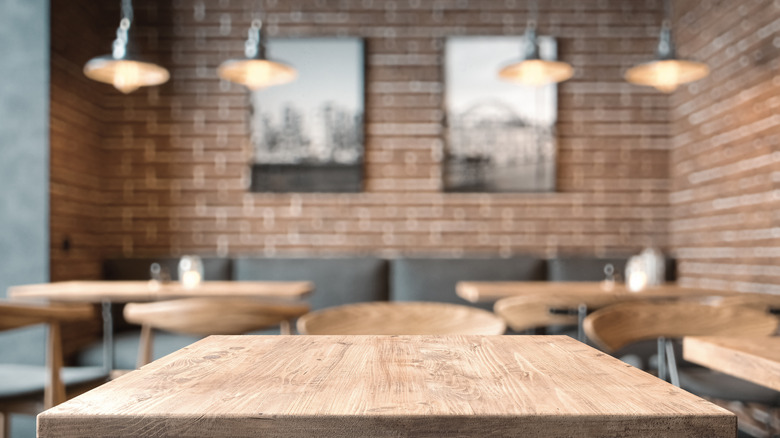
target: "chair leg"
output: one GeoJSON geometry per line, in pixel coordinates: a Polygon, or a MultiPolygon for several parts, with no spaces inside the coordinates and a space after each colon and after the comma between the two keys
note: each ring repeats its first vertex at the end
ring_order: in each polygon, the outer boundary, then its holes
{"type": "Polygon", "coordinates": [[[657,341],[657,356],[658,378],[666,381],[667,375],[667,371],[666,366],[667,364],[665,354],[665,337],[659,337],[657,341]]]}
{"type": "Polygon", "coordinates": [[[578,306],[578,312],[577,310],[578,318],[578,341],[585,343],[587,343],[587,339],[584,330],[584,319],[586,318],[588,309],[586,304],[583,303],[578,306]]]}
{"type": "Polygon", "coordinates": [[[673,345],[672,340],[667,339],[665,343],[666,356],[667,358],[669,375],[670,373],[671,383],[675,386],[680,387],[679,377],[673,345]]]}
{"type": "Polygon", "coordinates": [[[60,371],[63,365],[62,353],[61,330],[59,323],[54,322],[49,325],[48,329],[46,358],[48,375],[44,395],[44,409],[48,409],[56,405],[65,401],[65,388],[61,378],[60,371]]]}
{"type": "Polygon", "coordinates": [[[291,335],[291,325],[289,320],[284,320],[280,322],[280,334],[283,335],[291,335]]]}
{"type": "Polygon", "coordinates": [[[103,301],[101,305],[103,322],[103,365],[107,372],[112,372],[114,368],[114,351],[113,326],[112,303],[109,301],[103,301]]]}
{"type": "Polygon", "coordinates": [[[153,334],[151,325],[147,324],[143,324],[141,330],[139,345],[139,350],[137,360],[137,369],[151,362],[153,353],[153,334]]]}
{"type": "Polygon", "coordinates": [[[10,415],[4,412],[0,412],[0,438],[4,438],[8,437],[10,438],[10,415]]]}

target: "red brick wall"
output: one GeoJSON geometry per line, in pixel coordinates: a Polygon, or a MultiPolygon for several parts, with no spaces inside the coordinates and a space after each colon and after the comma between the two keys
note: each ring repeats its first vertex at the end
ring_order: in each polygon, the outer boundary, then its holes
{"type": "Polygon", "coordinates": [[[672,190],[670,197],[673,219],[669,225],[673,251],[679,259],[678,273],[684,285],[757,292],[780,293],[780,268],[776,265],[780,252],[780,185],[780,0],[724,1],[687,1],[679,2],[677,39],[681,55],[707,62],[713,71],[710,77],[684,88],[673,96],[671,104],[672,130],[671,172],[672,190]]]}
{"type": "MultiPolygon", "coordinates": [[[[539,31],[559,38],[559,57],[573,63],[577,70],[575,78],[559,86],[558,192],[549,194],[447,194],[441,193],[443,42],[447,35],[521,35],[526,24],[526,0],[333,0],[265,1],[268,36],[352,36],[366,39],[366,135],[365,192],[360,194],[248,194],[247,92],[240,86],[219,82],[215,70],[222,60],[240,55],[250,18],[251,0],[174,0],[167,2],[136,0],[137,34],[146,54],[157,55],[170,70],[173,78],[167,85],[124,96],[97,82],[85,85],[83,93],[98,95],[103,127],[97,144],[91,140],[72,148],[98,162],[103,176],[88,172],[70,184],[100,190],[101,207],[89,219],[100,218],[99,223],[68,223],[68,215],[53,210],[52,242],[69,232],[75,248],[82,248],[93,257],[192,253],[229,255],[256,253],[269,255],[302,254],[460,254],[575,253],[598,255],[634,252],[648,244],[668,248],[669,143],[668,98],[657,91],[624,83],[622,70],[653,55],[660,17],[660,2],[615,0],[541,1],[539,31]]],[[[52,269],[68,271],[74,260],[59,255],[55,244],[52,269]]],[[[99,42],[106,52],[114,34],[108,32],[99,42]]],[[[117,15],[115,8],[103,12],[112,25],[117,15]]],[[[53,170],[71,164],[53,161],[53,170]]],[[[65,195],[52,191],[53,203],[65,195]]]]}

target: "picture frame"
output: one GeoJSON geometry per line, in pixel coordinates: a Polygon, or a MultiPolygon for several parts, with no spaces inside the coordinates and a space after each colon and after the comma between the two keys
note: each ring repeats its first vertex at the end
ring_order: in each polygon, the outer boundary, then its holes
{"type": "Polygon", "coordinates": [[[364,135],[364,44],[361,38],[281,38],[268,40],[267,50],[273,57],[291,65],[297,70],[299,76],[293,82],[251,92],[251,137],[253,152],[251,192],[361,192],[363,187],[364,135]]]}
{"type": "MultiPolygon", "coordinates": [[[[556,187],[556,166],[557,146],[555,128],[557,117],[557,84],[534,87],[499,80],[498,72],[504,65],[518,59],[526,40],[521,36],[461,36],[447,38],[445,45],[445,91],[446,143],[443,167],[443,189],[448,192],[553,192],[556,187]]],[[[557,50],[556,41],[550,37],[543,36],[538,38],[542,59],[555,59],[557,50]]]]}

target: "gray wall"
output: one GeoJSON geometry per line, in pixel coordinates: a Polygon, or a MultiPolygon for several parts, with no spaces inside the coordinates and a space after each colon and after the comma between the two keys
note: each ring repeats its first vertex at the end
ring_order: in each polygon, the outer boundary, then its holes
{"type": "MultiPolygon", "coordinates": [[[[48,197],[49,115],[49,0],[0,0],[0,79],[0,132],[0,258],[0,297],[5,297],[7,287],[16,284],[49,281],[48,197]]],[[[13,352],[14,359],[43,362],[42,346],[40,350],[29,348],[13,352]]],[[[0,361],[11,361],[8,335],[0,338],[0,361]]],[[[17,334],[14,343],[23,342],[17,334]]]]}
{"type": "MultiPolygon", "coordinates": [[[[16,284],[48,281],[48,165],[49,143],[48,139],[49,61],[49,6],[47,0],[0,0],[0,79],[0,143],[0,238],[0,296],[5,297],[7,287],[16,284]]],[[[4,334],[0,338],[0,361],[43,362],[42,330],[38,329],[4,334]],[[18,346],[28,346],[28,348],[13,348],[18,346]]]]}
{"type": "Polygon", "coordinates": [[[48,281],[48,190],[49,120],[48,108],[49,94],[49,5],[47,0],[0,0],[0,79],[0,130],[0,226],[0,296],[4,297],[9,285],[48,281]]]}
{"type": "MultiPolygon", "coordinates": [[[[0,100],[0,297],[5,297],[7,287],[16,284],[49,281],[48,193],[49,119],[49,0],[0,0],[0,100]]],[[[5,333],[0,338],[0,362],[44,363],[43,331],[40,327],[5,333]]],[[[35,420],[33,416],[12,416],[11,433],[12,438],[35,437],[35,420]]]]}

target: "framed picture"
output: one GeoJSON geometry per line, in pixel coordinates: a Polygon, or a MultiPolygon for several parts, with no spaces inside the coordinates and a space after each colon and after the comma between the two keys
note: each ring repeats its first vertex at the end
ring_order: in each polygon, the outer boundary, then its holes
{"type": "Polygon", "coordinates": [[[293,82],[252,92],[251,138],[254,150],[251,190],[257,192],[358,192],[362,191],[364,147],[364,51],[363,40],[355,38],[298,38],[292,39],[269,39],[267,46],[269,57],[293,65],[298,72],[298,78],[293,82]]]}
{"type": "MultiPolygon", "coordinates": [[[[445,52],[445,108],[447,120],[447,135],[444,169],[444,190],[454,192],[546,192],[555,190],[556,171],[556,142],[555,127],[557,116],[557,88],[555,84],[538,87],[532,87],[504,81],[498,78],[498,71],[508,63],[519,58],[524,42],[524,37],[454,37],[446,39],[445,52]]],[[[539,37],[541,57],[545,59],[556,59],[556,41],[550,37],[539,37]]]]}

